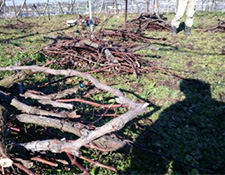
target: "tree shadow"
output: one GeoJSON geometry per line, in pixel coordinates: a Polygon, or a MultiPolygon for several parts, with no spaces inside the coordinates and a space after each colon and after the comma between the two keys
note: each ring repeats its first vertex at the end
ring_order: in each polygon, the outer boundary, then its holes
{"type": "Polygon", "coordinates": [[[225,173],[225,148],[225,103],[214,100],[211,96],[210,85],[202,81],[194,79],[184,79],[180,84],[180,90],[185,94],[185,99],[172,105],[160,113],[158,120],[144,130],[136,140],[134,144],[135,146],[132,153],[132,159],[130,168],[124,174],[191,174],[195,173],[204,174],[208,174],[212,173],[221,174],[225,173]]]}

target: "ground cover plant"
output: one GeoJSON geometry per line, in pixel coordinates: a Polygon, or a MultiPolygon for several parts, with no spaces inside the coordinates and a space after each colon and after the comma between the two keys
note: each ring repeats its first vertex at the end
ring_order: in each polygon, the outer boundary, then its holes
{"type": "MultiPolygon", "coordinates": [[[[174,37],[169,36],[169,31],[145,30],[141,34],[145,36],[145,40],[135,40],[127,38],[106,37],[113,43],[102,43],[108,48],[124,46],[131,47],[130,51],[142,56],[149,64],[144,65],[145,70],[139,74],[130,73],[120,74],[116,68],[99,69],[91,67],[77,66],[72,68],[84,72],[88,72],[99,81],[123,92],[127,98],[131,99],[136,103],[150,103],[145,112],[130,122],[120,131],[111,133],[111,137],[117,137],[129,144],[132,148],[129,153],[114,151],[105,152],[91,148],[82,148],[82,155],[92,160],[97,161],[109,166],[105,168],[96,163],[77,158],[76,161],[92,174],[221,174],[225,172],[224,166],[225,160],[224,156],[225,138],[225,87],[225,56],[223,52],[225,37],[223,32],[206,30],[217,26],[219,22],[225,20],[224,13],[216,12],[196,12],[193,31],[191,36],[185,36],[182,30],[174,37]],[[108,167],[114,167],[118,172],[113,171],[108,167]]],[[[0,67],[32,65],[46,66],[58,70],[67,66],[60,56],[43,54],[43,50],[51,41],[44,36],[79,37],[85,37],[89,29],[79,26],[69,27],[65,26],[66,20],[76,17],[71,15],[64,16],[52,16],[50,20],[46,17],[38,17],[0,20],[0,67]]],[[[60,76],[52,76],[41,73],[28,76],[23,83],[25,89],[35,89],[42,86],[42,90],[48,94],[75,86],[85,86],[80,89],[80,97],[84,97],[101,104],[109,103],[116,103],[110,94],[100,92],[88,93],[91,88],[90,84],[81,78],[64,78],[60,76]]],[[[10,146],[14,142],[21,143],[29,139],[30,135],[38,133],[37,137],[42,138],[48,134],[48,138],[67,137],[74,139],[78,138],[52,129],[46,131],[44,127],[33,124],[23,124],[15,120],[8,123],[10,130],[5,142],[10,146]],[[21,132],[16,132],[16,128],[21,127],[21,132]]],[[[68,158],[67,164],[59,163],[61,166],[56,167],[52,164],[40,163],[35,159],[28,160],[34,164],[28,169],[40,174],[76,174],[82,172],[82,168],[77,168],[68,158]]],[[[101,23],[95,28],[94,33],[104,29],[116,31],[120,29],[124,21],[123,15],[104,16],[101,23]]],[[[57,155],[49,153],[49,157],[43,157],[47,160],[55,162],[54,156],[60,159],[69,155],[57,155]]],[[[93,109],[89,109],[87,105],[80,105],[84,113],[91,113],[93,109]]],[[[101,125],[110,118],[101,117],[95,124],[101,125]]],[[[12,72],[0,72],[1,79],[7,78],[12,72]]],[[[18,89],[15,85],[8,91],[18,95],[18,89]]],[[[131,14],[129,20],[136,19],[140,14],[131,14]]],[[[124,113],[126,109],[119,109],[114,113],[119,114],[124,113]]],[[[174,14],[163,14],[170,21],[174,14]]],[[[13,172],[12,168],[5,168],[5,174],[13,172]]],[[[88,120],[90,124],[96,121],[95,117],[88,120]]],[[[14,165],[19,174],[25,173],[14,165]]],[[[104,114],[100,109],[97,114],[104,114]]],[[[35,100],[29,103],[36,104],[35,100]]],[[[4,105],[1,98],[1,105],[4,105]]],[[[0,89],[4,91],[5,87],[0,89]]]]}

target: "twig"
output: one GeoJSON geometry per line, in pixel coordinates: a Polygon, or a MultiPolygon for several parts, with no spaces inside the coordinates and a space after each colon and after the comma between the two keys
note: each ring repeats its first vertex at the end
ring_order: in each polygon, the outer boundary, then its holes
{"type": "Polygon", "coordinates": [[[66,109],[71,110],[75,107],[71,104],[62,103],[50,100],[38,100],[39,103],[46,105],[50,105],[57,108],[62,108],[66,109]]]}
{"type": "Polygon", "coordinates": [[[110,104],[109,105],[107,104],[101,104],[93,102],[78,98],[73,98],[75,99],[58,99],[55,101],[60,102],[79,102],[92,105],[92,106],[104,108],[111,108],[113,109],[122,107],[127,108],[128,106],[129,105],[119,104],[112,104],[114,105],[110,104]]]}
{"type": "Polygon", "coordinates": [[[65,77],[54,81],[43,83],[45,84],[39,85],[38,84],[38,88],[42,88],[47,86],[50,85],[57,83],[58,83],[65,80],[69,78],[72,78],[70,77],[65,77]]]}
{"type": "Polygon", "coordinates": [[[79,88],[77,86],[67,89],[64,90],[59,92],[47,95],[42,92],[29,90],[23,95],[26,98],[41,99],[49,99],[53,100],[54,99],[63,98],[70,95],[77,93],[77,92],[79,88]]]}
{"type": "Polygon", "coordinates": [[[86,173],[89,174],[89,172],[79,163],[74,159],[70,153],[66,152],[66,153],[72,164],[76,166],[82,171],[84,172],[82,173],[86,173]]]}
{"type": "Polygon", "coordinates": [[[56,117],[61,118],[66,118],[70,115],[66,113],[58,113],[50,112],[45,110],[39,109],[36,107],[29,106],[19,101],[14,98],[13,100],[12,98],[11,105],[13,106],[17,108],[17,109],[29,114],[34,114],[43,115],[56,117]]]}
{"type": "Polygon", "coordinates": [[[117,66],[113,64],[113,65],[108,66],[101,68],[89,71],[85,72],[91,74],[92,73],[101,72],[101,71],[117,66]]]}
{"type": "Polygon", "coordinates": [[[15,162],[12,164],[16,166],[27,174],[30,175],[37,175],[39,174],[35,173],[32,171],[26,168],[26,167],[19,163],[15,163],[15,162]]]}
{"type": "Polygon", "coordinates": [[[34,161],[41,162],[41,163],[49,165],[54,167],[58,167],[58,164],[47,160],[45,160],[39,157],[32,157],[31,160],[34,161]]]}
{"type": "Polygon", "coordinates": [[[91,163],[92,165],[104,168],[108,169],[115,172],[116,173],[118,173],[118,170],[115,168],[111,166],[108,166],[96,161],[94,161],[83,156],[79,156],[79,158],[86,161],[91,163]]]}

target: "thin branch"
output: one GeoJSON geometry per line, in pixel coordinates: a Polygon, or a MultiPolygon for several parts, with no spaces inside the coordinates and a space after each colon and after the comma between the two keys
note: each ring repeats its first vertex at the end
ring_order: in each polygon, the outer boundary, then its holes
{"type": "Polygon", "coordinates": [[[127,108],[128,106],[129,105],[121,104],[101,104],[94,102],[93,102],[86,100],[78,98],[73,98],[75,99],[58,99],[55,101],[60,102],[79,102],[92,105],[92,106],[104,108],[109,108],[113,109],[123,107],[127,108]]]}
{"type": "Polygon", "coordinates": [[[71,95],[75,93],[77,93],[77,92],[79,88],[77,87],[71,87],[73,88],[66,89],[62,91],[55,93],[47,95],[42,92],[35,91],[35,93],[32,91],[28,91],[24,94],[22,95],[26,98],[41,99],[45,100],[48,99],[52,99],[50,100],[61,98],[63,98],[67,96],[71,95]]]}
{"type": "Polygon", "coordinates": [[[108,169],[115,172],[116,173],[118,173],[118,170],[115,168],[111,166],[108,166],[96,161],[94,161],[83,156],[79,156],[79,158],[88,162],[89,162],[94,166],[96,166],[108,169]]]}
{"type": "Polygon", "coordinates": [[[61,118],[66,118],[70,115],[65,112],[66,113],[57,113],[51,112],[44,110],[40,109],[36,107],[29,106],[19,101],[14,98],[13,100],[12,98],[11,105],[13,106],[19,110],[21,110],[23,112],[30,114],[34,114],[43,115],[56,117],[61,118]]]}
{"type": "Polygon", "coordinates": [[[26,174],[31,175],[37,175],[39,174],[35,173],[32,171],[26,168],[26,167],[19,163],[15,163],[14,161],[13,165],[14,165],[20,169],[21,170],[25,172],[26,174]]]}
{"type": "Polygon", "coordinates": [[[72,157],[72,155],[67,152],[66,153],[72,164],[76,166],[82,171],[83,171],[83,173],[89,174],[89,172],[79,163],[72,157]]]}
{"type": "Polygon", "coordinates": [[[50,100],[46,100],[48,99],[44,100],[38,100],[39,103],[46,105],[50,105],[56,108],[62,108],[66,109],[71,110],[75,107],[71,104],[62,103],[50,100]]]}
{"type": "Polygon", "coordinates": [[[39,157],[32,157],[31,160],[34,161],[41,162],[41,163],[49,165],[54,167],[58,167],[58,164],[47,160],[43,159],[39,157]]]}

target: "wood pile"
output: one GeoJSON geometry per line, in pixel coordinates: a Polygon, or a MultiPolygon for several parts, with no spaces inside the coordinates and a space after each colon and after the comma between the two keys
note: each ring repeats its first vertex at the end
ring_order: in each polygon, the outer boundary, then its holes
{"type": "Polygon", "coordinates": [[[129,26],[131,28],[135,29],[139,31],[145,31],[143,30],[153,31],[157,30],[158,31],[166,31],[170,30],[170,26],[168,22],[167,22],[165,18],[162,18],[156,15],[152,14],[141,14],[138,18],[134,19],[131,20],[127,22],[127,26],[129,26]]]}
{"type": "Polygon", "coordinates": [[[10,29],[17,30],[25,30],[30,29],[35,26],[37,26],[37,24],[32,23],[24,22],[18,19],[17,18],[17,23],[13,24],[10,23],[6,25],[1,25],[0,28],[8,29],[12,30],[10,29]]]}
{"type": "Polygon", "coordinates": [[[127,41],[144,42],[149,42],[153,40],[157,40],[162,41],[167,39],[163,38],[158,38],[148,37],[144,35],[141,31],[135,31],[127,29],[116,30],[110,29],[104,29],[106,30],[101,30],[99,36],[100,34],[99,38],[110,37],[110,39],[120,41],[127,41]]]}
{"type": "Polygon", "coordinates": [[[109,170],[118,173],[118,170],[112,166],[106,165],[91,159],[84,155],[82,151],[88,149],[103,152],[109,152],[119,150],[129,152],[130,147],[122,138],[112,134],[120,130],[130,121],[144,112],[149,103],[137,103],[129,99],[119,90],[100,82],[89,74],[69,69],[51,69],[46,67],[32,66],[12,66],[8,67],[1,67],[0,72],[5,71],[17,72],[0,81],[0,133],[1,137],[0,148],[0,158],[1,174],[8,175],[15,174],[15,168],[18,174],[25,173],[31,175],[46,173],[42,167],[53,169],[58,168],[62,170],[69,169],[74,166],[78,167],[78,172],[88,175],[93,166],[98,166],[109,170]],[[37,86],[39,82],[30,82],[31,86],[25,83],[25,80],[33,75],[39,73],[47,75],[52,75],[52,78],[59,76],[65,77],[62,81],[74,77],[81,79],[86,82],[78,82],[73,84],[69,87],[65,87],[66,82],[61,86],[48,94],[44,89],[37,86]],[[108,98],[97,102],[92,97],[93,94],[103,93],[111,94],[111,102],[108,98]],[[87,162],[91,165],[84,167],[78,160],[87,162]],[[20,85],[24,82],[24,86],[20,85]]]}
{"type": "Polygon", "coordinates": [[[145,66],[151,66],[151,62],[143,58],[143,55],[137,54],[129,50],[128,46],[125,47],[122,45],[117,44],[112,41],[106,40],[89,39],[80,37],[73,38],[71,37],[63,37],[57,36],[59,37],[46,37],[44,38],[54,40],[42,49],[41,53],[48,57],[56,58],[56,63],[66,68],[82,68],[86,70],[93,71],[98,68],[104,68],[111,72],[109,73],[128,74],[133,74],[137,76],[142,73],[146,72],[145,66]]]}
{"type": "Polygon", "coordinates": [[[208,31],[213,32],[225,32],[225,21],[222,21],[220,19],[217,26],[214,26],[204,30],[206,32],[210,32],[208,31]]]}

